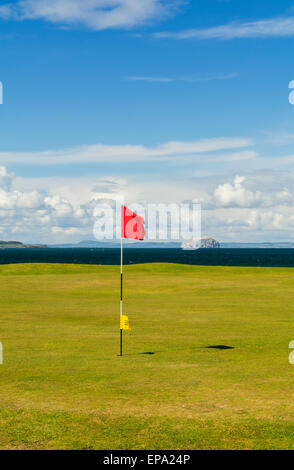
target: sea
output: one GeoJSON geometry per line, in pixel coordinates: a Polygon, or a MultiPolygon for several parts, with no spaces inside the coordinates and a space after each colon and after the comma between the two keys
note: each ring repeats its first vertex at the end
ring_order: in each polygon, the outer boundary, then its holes
{"type": "MultiPolygon", "coordinates": [[[[231,248],[209,249],[189,250],[161,248],[150,249],[136,248],[126,249],[124,251],[124,265],[148,263],[174,263],[192,265],[221,266],[246,266],[269,267],[294,267],[294,249],[278,248],[231,248]]],[[[9,249],[0,249],[0,264],[33,263],[59,263],[80,264],[103,265],[120,265],[120,249],[112,248],[33,248],[15,249],[11,248],[9,249]]]]}

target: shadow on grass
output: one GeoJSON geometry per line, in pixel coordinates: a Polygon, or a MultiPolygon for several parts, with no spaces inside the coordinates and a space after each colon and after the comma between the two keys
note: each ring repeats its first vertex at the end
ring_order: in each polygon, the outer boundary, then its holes
{"type": "Polygon", "coordinates": [[[157,350],[159,351],[148,351],[144,352],[130,353],[123,354],[126,356],[133,356],[150,355],[154,355],[158,353],[163,353],[168,351],[160,350],[161,351],[157,350]]]}
{"type": "Polygon", "coordinates": [[[123,355],[127,356],[131,356],[150,355],[154,355],[160,353],[166,353],[171,351],[178,352],[178,351],[191,350],[196,349],[194,350],[205,349],[211,349],[226,350],[230,350],[235,349],[235,347],[226,345],[208,345],[210,346],[199,347],[199,346],[192,348],[194,347],[184,348],[170,348],[165,350],[149,351],[133,353],[127,353],[123,355]]]}

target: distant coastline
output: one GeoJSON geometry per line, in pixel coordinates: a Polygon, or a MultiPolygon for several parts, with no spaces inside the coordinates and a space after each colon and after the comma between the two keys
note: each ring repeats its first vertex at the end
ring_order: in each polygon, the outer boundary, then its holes
{"type": "Polygon", "coordinates": [[[22,242],[16,241],[0,241],[0,249],[15,248],[23,249],[28,248],[48,248],[48,246],[47,245],[37,244],[23,244],[22,242]]]}
{"type": "MultiPolygon", "coordinates": [[[[120,241],[108,241],[86,240],[76,243],[45,244],[36,244],[24,243],[17,241],[0,241],[0,249],[20,248],[18,249],[37,248],[42,249],[49,248],[78,249],[83,248],[112,249],[116,249],[120,248],[120,241]]],[[[294,241],[292,242],[252,242],[248,243],[240,242],[219,242],[219,249],[252,249],[256,248],[261,249],[290,249],[294,248],[294,241]]],[[[124,243],[124,249],[136,249],[140,248],[149,249],[181,249],[181,242],[129,242],[127,239],[124,243]]],[[[203,246],[200,248],[210,249],[215,247],[203,246]]]]}
{"type": "MultiPolygon", "coordinates": [[[[289,249],[294,248],[294,241],[292,242],[253,242],[249,243],[237,242],[219,242],[220,249],[224,248],[225,249],[260,248],[267,248],[271,249],[276,248],[282,248],[289,249]]],[[[120,242],[116,241],[105,241],[85,240],[75,244],[56,244],[48,245],[48,248],[104,248],[115,249],[120,248],[120,242]]],[[[140,248],[153,249],[181,249],[181,242],[150,242],[146,241],[142,242],[134,242],[124,241],[124,248],[129,249],[136,249],[140,248]]],[[[206,248],[202,246],[202,248],[210,249],[212,248],[206,247],[206,248]]]]}

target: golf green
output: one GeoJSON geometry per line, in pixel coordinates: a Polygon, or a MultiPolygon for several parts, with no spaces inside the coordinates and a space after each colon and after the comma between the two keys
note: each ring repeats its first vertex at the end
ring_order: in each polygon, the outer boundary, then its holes
{"type": "Polygon", "coordinates": [[[0,448],[6,449],[291,449],[294,441],[294,394],[292,390],[294,379],[294,366],[289,363],[289,342],[294,339],[294,272],[292,268],[203,267],[168,264],[150,264],[125,267],[125,292],[124,313],[129,316],[132,332],[124,332],[124,356],[119,358],[119,310],[120,286],[119,267],[79,265],[24,264],[0,266],[0,311],[1,319],[0,340],[3,345],[3,363],[0,367],[0,448]]]}

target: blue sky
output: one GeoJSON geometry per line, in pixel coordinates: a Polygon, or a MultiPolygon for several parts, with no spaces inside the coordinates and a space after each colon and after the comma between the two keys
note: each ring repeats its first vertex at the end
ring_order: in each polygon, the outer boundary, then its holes
{"type": "Polygon", "coordinates": [[[294,77],[293,55],[294,33],[294,1],[196,0],[192,1],[128,0],[23,0],[14,2],[0,1],[0,78],[4,87],[4,103],[0,107],[0,161],[1,169],[0,215],[3,219],[1,238],[21,238],[25,241],[72,241],[93,237],[90,211],[94,200],[123,194],[127,201],[178,202],[187,199],[201,201],[205,210],[209,234],[224,241],[292,241],[293,212],[294,126],[294,107],[288,102],[288,84],[294,77]]]}

